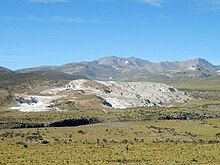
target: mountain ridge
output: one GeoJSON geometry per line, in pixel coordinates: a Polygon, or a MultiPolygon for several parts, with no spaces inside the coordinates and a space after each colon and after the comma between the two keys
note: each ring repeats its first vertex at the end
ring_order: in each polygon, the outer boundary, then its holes
{"type": "Polygon", "coordinates": [[[0,74],[4,73],[8,73],[13,71],[7,68],[3,67],[0,66],[0,74]]]}
{"type": "Polygon", "coordinates": [[[22,69],[15,71],[21,73],[28,73],[38,71],[46,70],[50,70],[62,72],[66,74],[73,75],[82,76],[86,77],[90,79],[105,80],[123,80],[127,79],[128,80],[146,77],[149,77],[157,75],[164,75],[170,78],[173,77],[205,77],[214,76],[218,75],[217,71],[219,70],[219,67],[212,64],[206,60],[201,58],[197,58],[185,61],[177,61],[171,62],[167,61],[155,63],[147,60],[140,59],[140,58],[131,57],[123,58],[125,57],[107,56],[109,57],[104,57],[88,62],[75,62],[69,63],[59,66],[44,66],[29,68],[22,69]]]}

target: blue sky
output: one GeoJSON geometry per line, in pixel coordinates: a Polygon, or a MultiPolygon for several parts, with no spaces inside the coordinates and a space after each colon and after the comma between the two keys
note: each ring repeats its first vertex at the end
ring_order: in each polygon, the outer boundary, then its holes
{"type": "Polygon", "coordinates": [[[104,56],[137,57],[149,60],[154,62],[165,61],[186,60],[199,57],[206,59],[214,64],[220,64],[220,20],[220,0],[0,0],[0,65],[13,69],[23,68],[42,65],[61,65],[67,63],[73,62],[94,60],[104,56]]]}

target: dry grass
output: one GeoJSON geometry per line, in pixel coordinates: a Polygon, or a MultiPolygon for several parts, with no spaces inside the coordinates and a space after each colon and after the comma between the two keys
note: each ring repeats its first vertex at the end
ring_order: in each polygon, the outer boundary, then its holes
{"type": "Polygon", "coordinates": [[[220,89],[220,78],[216,77],[217,78],[197,78],[187,79],[174,83],[170,84],[173,86],[179,89],[186,90],[191,90],[208,91],[219,91],[220,89]]]}
{"type": "Polygon", "coordinates": [[[20,164],[30,164],[34,165],[43,164],[72,164],[70,165],[77,164],[81,165],[86,164],[102,165],[107,164],[143,164],[141,165],[150,164],[160,165],[175,164],[189,164],[187,165],[196,164],[205,165],[210,164],[217,165],[220,163],[219,150],[220,144],[203,144],[181,143],[177,144],[171,143],[143,143],[125,144],[84,144],[80,143],[70,144],[53,144],[55,145],[47,144],[32,144],[25,148],[21,145],[11,144],[1,144],[0,159],[0,163],[4,165],[13,164],[15,165],[20,164]]]}
{"type": "Polygon", "coordinates": [[[220,119],[207,119],[209,120],[197,121],[159,121],[137,122],[112,123],[96,124],[92,125],[75,127],[55,128],[22,129],[4,130],[0,130],[1,139],[0,142],[0,164],[101,164],[161,164],[220,164],[219,149],[220,145],[219,141],[220,137],[217,136],[220,131],[220,119]]]}

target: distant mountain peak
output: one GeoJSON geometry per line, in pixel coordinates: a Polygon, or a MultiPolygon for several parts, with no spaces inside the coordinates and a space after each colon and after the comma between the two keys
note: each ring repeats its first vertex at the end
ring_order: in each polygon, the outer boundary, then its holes
{"type": "Polygon", "coordinates": [[[216,66],[215,66],[209,62],[205,59],[201,58],[196,58],[192,60],[187,61],[189,62],[187,63],[194,67],[201,68],[203,68],[207,70],[216,70],[216,66]]]}
{"type": "Polygon", "coordinates": [[[161,77],[161,75],[169,78],[177,76],[178,77],[205,77],[215,75],[217,75],[217,72],[220,68],[211,64],[207,60],[200,58],[196,58],[191,60],[185,61],[163,62],[155,63],[145,60],[139,58],[131,57],[125,57],[109,56],[107,57],[103,57],[93,61],[89,62],[83,62],[71,63],[60,66],[31,68],[27,69],[20,70],[20,72],[24,72],[24,73],[42,70],[46,70],[48,69],[57,71],[72,75],[78,75],[87,77],[91,79],[104,80],[109,80],[110,78],[113,80],[123,80],[142,79],[154,76],[158,76],[161,77]]]}
{"type": "Polygon", "coordinates": [[[194,59],[193,60],[193,61],[202,62],[209,62],[205,59],[201,58],[196,58],[194,59]]]}
{"type": "Polygon", "coordinates": [[[107,65],[123,67],[133,67],[142,68],[146,65],[151,64],[151,62],[146,60],[143,60],[139,58],[131,57],[126,58],[122,57],[111,56],[107,57],[99,58],[97,61],[98,64],[102,64],[107,65]]]}

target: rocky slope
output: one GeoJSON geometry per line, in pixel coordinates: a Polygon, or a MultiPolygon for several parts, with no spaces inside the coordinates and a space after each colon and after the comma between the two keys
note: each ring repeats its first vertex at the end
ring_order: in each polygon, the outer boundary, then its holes
{"type": "Polygon", "coordinates": [[[199,58],[191,60],[185,61],[165,62],[155,63],[145,60],[137,58],[132,57],[128,58],[122,58],[113,56],[111,57],[107,57],[101,58],[97,60],[89,62],[71,63],[61,66],[47,66],[31,68],[19,70],[18,72],[23,73],[27,73],[39,71],[53,70],[58,72],[62,72],[71,75],[77,75],[84,76],[90,79],[101,80],[137,80],[141,78],[146,78],[150,79],[153,76],[163,76],[166,78],[173,78],[178,77],[176,78],[187,77],[185,78],[192,77],[206,77],[219,75],[217,73],[218,67],[213,65],[204,59],[199,58]]]}
{"type": "Polygon", "coordinates": [[[48,111],[52,110],[53,102],[55,100],[57,100],[61,98],[63,96],[57,95],[59,96],[39,96],[31,95],[17,94],[19,95],[15,95],[15,99],[18,103],[18,106],[14,107],[11,107],[11,110],[18,110],[22,112],[39,112],[48,111]]]}
{"type": "Polygon", "coordinates": [[[159,83],[139,82],[126,82],[104,81],[95,81],[82,79],[80,80],[75,80],[60,88],[49,89],[41,92],[43,93],[41,94],[59,95],[59,93],[64,92],[82,91],[83,95],[95,95],[105,100],[103,104],[110,107],[122,109],[134,107],[153,106],[160,106],[165,103],[178,102],[183,102],[191,98],[187,94],[187,93],[179,91],[170,86],[163,84],[159,83]]]}
{"type": "Polygon", "coordinates": [[[0,74],[2,74],[12,72],[12,71],[4,67],[0,67],[0,74]]]}

